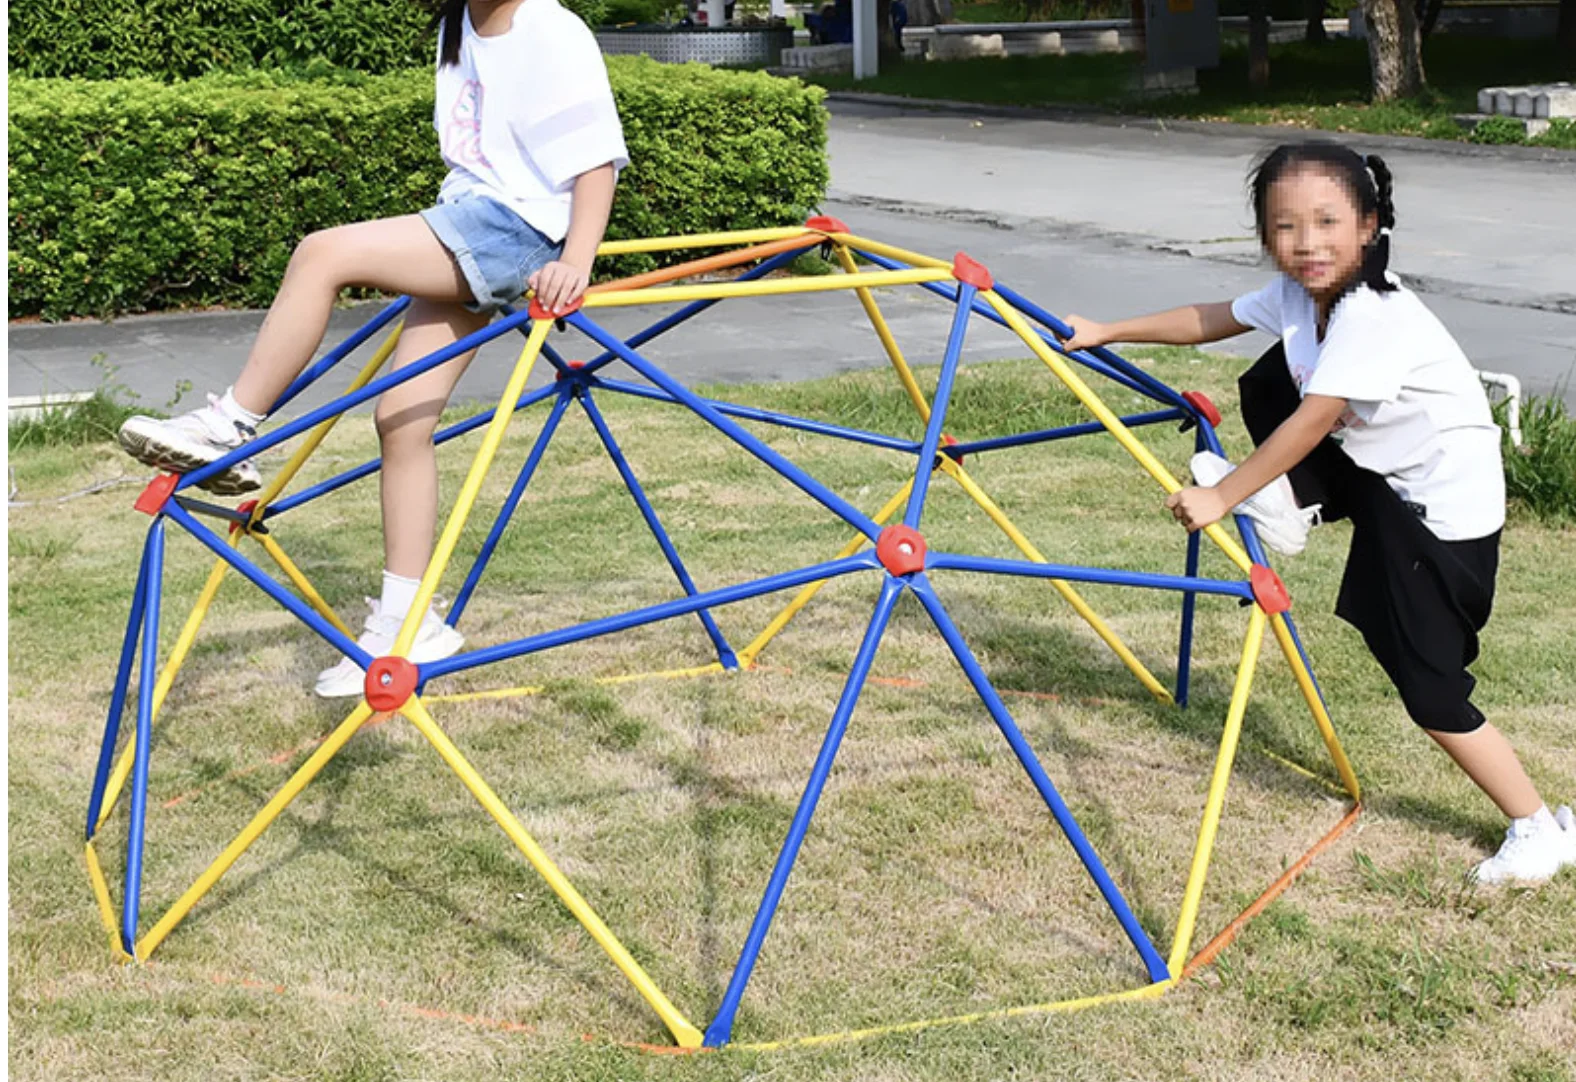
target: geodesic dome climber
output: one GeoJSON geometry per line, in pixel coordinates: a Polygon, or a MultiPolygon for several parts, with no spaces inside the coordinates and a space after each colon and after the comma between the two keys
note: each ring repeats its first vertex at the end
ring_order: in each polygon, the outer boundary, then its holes
{"type": "MultiPolygon", "coordinates": [[[[1160,995],[1207,961],[1358,815],[1359,785],[1339,743],[1289,613],[1289,599],[1246,518],[1236,520],[1241,544],[1218,525],[1186,538],[1185,571],[1176,575],[1051,563],[968,473],[967,457],[1098,433],[1113,439],[1167,493],[1182,486],[1137,436],[1144,426],[1176,422],[1194,431],[1196,448],[1219,451],[1217,412],[1204,395],[1175,391],[1111,350],[1066,354],[1055,335],[1068,332],[1053,315],[993,279],[985,267],[962,254],[950,264],[857,236],[833,218],[815,218],[798,227],[605,243],[602,255],[717,248],[716,254],[596,287],[560,322],[534,305],[507,313],[483,330],[391,375],[378,376],[400,331],[397,325],[340,398],[274,428],[208,468],[151,482],[135,507],[151,515],[88,810],[86,860],[103,922],[120,960],[145,960],[284,809],[369,721],[403,716],[421,733],[686,1049],[728,1044],[739,1005],[894,608],[903,591],[915,594],[1143,964],[1147,981],[1125,991],[1055,1003],[1008,1007],[972,1016],[1062,1010],[1160,995]],[[657,675],[677,676],[750,669],[772,638],[832,579],[863,574],[880,579],[878,598],[717,1013],[703,1030],[686,1019],[451,740],[429,710],[425,688],[434,679],[665,620],[698,617],[715,649],[715,661],[657,675]],[[1150,939],[971,650],[928,575],[937,570],[1046,580],[1157,700],[1187,704],[1195,602],[1200,594],[1232,598],[1245,608],[1243,645],[1171,945],[1164,955],[1150,939]],[[145,932],[139,918],[153,726],[224,577],[233,570],[366,670],[364,696],[190,888],[145,932]],[[387,657],[370,657],[281,546],[288,513],[378,470],[375,460],[285,496],[296,475],[344,412],[484,342],[518,331],[526,342],[496,408],[438,432],[439,444],[481,428],[485,432],[394,648],[387,657]],[[683,589],[674,600],[417,665],[405,658],[515,413],[541,405],[549,412],[446,618],[457,625],[565,412],[576,405],[586,414],[683,589]],[[840,291],[855,293],[915,411],[918,439],[893,436],[700,397],[642,355],[641,346],[726,299],[840,291]],[[847,546],[824,562],[714,589],[700,591],[595,402],[609,394],[638,396],[688,410],[806,494],[853,531],[847,546]],[[1275,635],[1353,805],[1341,822],[1203,950],[1190,953],[1216,833],[1265,631],[1275,635]],[[978,319],[1008,328],[1089,411],[1088,422],[958,444],[944,429],[967,330],[978,319]],[[741,420],[912,455],[913,475],[875,515],[868,515],[742,426],[741,420]],[[1177,594],[1181,616],[1175,689],[1164,686],[1085,601],[1076,586],[1089,582],[1177,594]],[[901,286],[922,288],[953,308],[936,391],[927,398],[882,316],[875,290],[901,286]],[[1019,560],[935,551],[921,532],[928,494],[937,483],[956,483],[1023,555],[1019,560]],[[216,555],[213,569],[161,669],[158,664],[166,530],[182,528],[216,555]],[[232,510],[185,494],[208,476],[297,436],[302,442],[259,498],[232,510]],[[781,591],[795,591],[788,605],[747,645],[735,651],[711,615],[715,608],[781,591]],[[123,795],[129,795],[119,911],[94,843],[123,795]],[[681,305],[627,340],[609,333],[592,318],[602,307],[681,305]],[[1155,409],[1117,417],[1079,370],[1149,399],[1155,409]],[[783,273],[798,255],[818,247],[841,263],[843,274],[801,277],[783,273]],[[548,340],[556,322],[601,350],[587,362],[568,362],[548,340]],[[1207,535],[1241,575],[1213,579],[1199,574],[1200,541],[1207,535]],[[121,723],[139,656],[133,729],[122,741],[121,723]],[[528,376],[542,358],[558,378],[528,392],[528,376]],[[733,280],[672,284],[747,266],[733,280]],[[259,547],[283,577],[278,580],[247,554],[259,547]],[[620,363],[646,382],[629,382],[610,374],[620,363]]],[[[402,298],[303,373],[274,406],[275,413],[399,316],[409,301],[402,298]]]]}

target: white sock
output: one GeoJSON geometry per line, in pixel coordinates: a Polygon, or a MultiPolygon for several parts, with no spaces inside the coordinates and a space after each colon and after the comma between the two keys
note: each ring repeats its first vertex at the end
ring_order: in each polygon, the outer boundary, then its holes
{"type": "Polygon", "coordinates": [[[385,617],[403,620],[413,606],[421,580],[397,575],[385,569],[383,573],[380,613],[385,617]]]}
{"type": "Polygon", "coordinates": [[[1517,829],[1517,834],[1535,833],[1550,829],[1560,830],[1560,826],[1550,809],[1544,804],[1530,816],[1515,819],[1511,822],[1517,829]]]}
{"type": "Polygon", "coordinates": [[[264,419],[264,415],[252,412],[239,404],[235,398],[232,387],[226,389],[225,394],[218,399],[216,404],[221,413],[233,421],[239,422],[255,429],[264,419]]]}

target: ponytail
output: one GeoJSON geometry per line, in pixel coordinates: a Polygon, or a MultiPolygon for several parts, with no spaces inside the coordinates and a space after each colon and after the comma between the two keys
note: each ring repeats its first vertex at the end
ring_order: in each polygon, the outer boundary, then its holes
{"type": "Polygon", "coordinates": [[[1377,230],[1365,249],[1359,276],[1363,284],[1378,293],[1394,291],[1396,287],[1386,276],[1388,264],[1390,235],[1395,223],[1395,212],[1393,202],[1393,179],[1388,167],[1380,156],[1370,154],[1364,160],[1364,164],[1372,179],[1375,201],[1374,213],[1377,219],[1377,230]]]}
{"type": "Polygon", "coordinates": [[[432,25],[440,29],[440,67],[455,65],[459,63],[463,30],[464,14],[468,0],[442,0],[434,16],[432,25]]]}

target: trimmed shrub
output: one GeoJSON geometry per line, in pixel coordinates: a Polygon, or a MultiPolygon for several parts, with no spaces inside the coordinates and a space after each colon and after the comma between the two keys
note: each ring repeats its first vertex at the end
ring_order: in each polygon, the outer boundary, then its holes
{"type": "MultiPolygon", "coordinates": [[[[9,315],[98,315],[193,305],[267,305],[295,245],[306,233],[335,224],[415,212],[433,201],[444,172],[432,126],[432,73],[424,69],[378,76],[323,70],[313,78],[275,73],[213,76],[169,86],[150,81],[10,80],[9,315]]],[[[826,119],[819,89],[757,73],[721,72],[700,65],[666,66],[641,58],[613,57],[609,69],[633,163],[620,182],[608,236],[614,238],[778,225],[802,220],[824,194],[826,119]]],[[[644,255],[599,262],[598,276],[638,272],[657,264],[644,255]]]]}
{"type": "MultiPolygon", "coordinates": [[[[12,76],[114,78],[147,77],[168,81],[239,69],[297,67],[319,58],[337,66],[370,72],[386,72],[432,63],[437,37],[430,28],[437,0],[15,0],[9,6],[9,63],[12,76]]],[[[559,0],[595,27],[602,21],[605,0],[559,0]]]]}

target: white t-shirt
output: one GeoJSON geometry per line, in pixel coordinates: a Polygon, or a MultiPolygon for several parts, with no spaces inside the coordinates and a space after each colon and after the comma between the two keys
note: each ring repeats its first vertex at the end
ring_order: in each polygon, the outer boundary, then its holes
{"type": "Polygon", "coordinates": [[[468,193],[483,194],[509,207],[550,240],[560,241],[568,231],[573,181],[581,174],[608,163],[621,170],[629,160],[601,52],[588,26],[554,0],[526,0],[515,11],[510,29],[501,35],[478,36],[466,8],[458,64],[445,66],[438,62],[434,119],[443,158],[450,170],[440,190],[439,202],[448,202],[468,193]]]}
{"type": "Polygon", "coordinates": [[[1239,322],[1282,339],[1290,373],[1300,392],[1347,399],[1350,403],[1331,433],[1358,465],[1382,475],[1402,499],[1425,507],[1424,523],[1443,541],[1485,537],[1503,526],[1505,493],[1499,433],[1478,375],[1452,336],[1416,295],[1404,287],[1385,294],[1360,285],[1335,305],[1323,341],[1318,341],[1316,305],[1307,290],[1282,273],[1261,290],[1236,298],[1231,315],[1239,322]]]}

